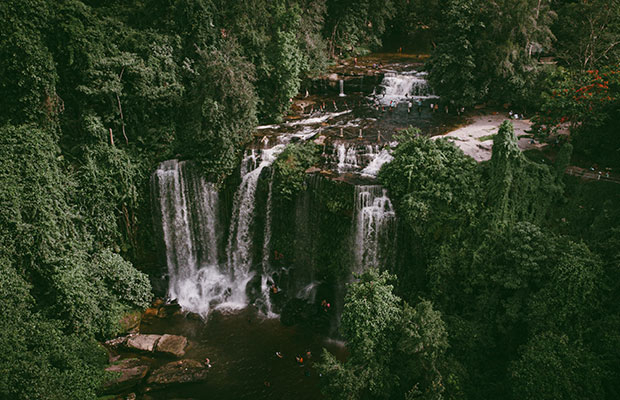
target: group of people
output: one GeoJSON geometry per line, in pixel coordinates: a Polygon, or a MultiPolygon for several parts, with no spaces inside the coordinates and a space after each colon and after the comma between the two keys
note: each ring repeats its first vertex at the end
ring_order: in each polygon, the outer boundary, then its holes
{"type": "MultiPolygon", "coordinates": [[[[306,362],[312,358],[312,354],[310,350],[306,350],[305,353],[297,354],[295,358],[296,363],[300,366],[304,366],[306,362]]],[[[283,354],[279,351],[276,351],[275,354],[277,358],[282,359],[284,358],[283,354]]]]}
{"type": "MultiPolygon", "coordinates": [[[[430,108],[433,113],[438,112],[440,107],[438,103],[430,103],[430,108]]],[[[459,116],[465,112],[465,107],[457,107],[453,105],[454,108],[459,116]]],[[[449,114],[450,108],[448,104],[447,103],[444,107],[445,114],[449,114]]]]}

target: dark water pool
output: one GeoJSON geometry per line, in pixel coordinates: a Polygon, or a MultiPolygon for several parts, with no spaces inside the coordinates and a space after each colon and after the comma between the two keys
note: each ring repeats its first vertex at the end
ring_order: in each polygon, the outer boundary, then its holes
{"type": "Polygon", "coordinates": [[[171,399],[209,399],[220,400],[243,399],[321,399],[320,388],[320,377],[313,367],[313,363],[319,359],[323,348],[327,348],[340,359],[346,358],[345,349],[340,342],[330,340],[312,332],[296,327],[285,327],[276,319],[266,319],[258,315],[255,310],[249,308],[233,314],[212,313],[207,323],[178,314],[167,318],[154,318],[143,321],[140,333],[175,334],[187,336],[192,344],[185,357],[204,361],[205,356],[210,359],[212,366],[207,382],[183,387],[148,393],[149,398],[156,400],[171,399]],[[305,354],[309,350],[313,356],[302,366],[298,365],[295,356],[305,354]],[[281,352],[283,359],[276,356],[276,351],[281,352]]]}

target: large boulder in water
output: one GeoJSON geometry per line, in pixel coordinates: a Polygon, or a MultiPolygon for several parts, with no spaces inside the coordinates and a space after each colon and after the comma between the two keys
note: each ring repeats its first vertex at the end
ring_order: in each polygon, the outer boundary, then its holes
{"type": "Polygon", "coordinates": [[[201,382],[207,380],[208,368],[200,362],[195,360],[186,359],[186,360],[175,361],[164,365],[153,372],[146,381],[150,389],[156,389],[171,385],[201,382]]]}
{"type": "Polygon", "coordinates": [[[127,348],[142,351],[149,352],[153,352],[157,343],[162,336],[161,335],[145,334],[139,334],[130,337],[127,339],[126,346],[127,348]]]}
{"type": "Polygon", "coordinates": [[[184,356],[185,352],[188,342],[187,338],[182,336],[164,334],[157,343],[156,348],[156,352],[174,356],[176,357],[180,357],[184,356]]]}
{"type": "Polygon", "coordinates": [[[118,377],[105,382],[103,388],[104,392],[109,394],[122,392],[135,387],[140,384],[146,375],[149,369],[149,365],[144,364],[142,360],[135,358],[128,358],[120,361],[106,368],[106,371],[114,373],[121,373],[118,377]]]}

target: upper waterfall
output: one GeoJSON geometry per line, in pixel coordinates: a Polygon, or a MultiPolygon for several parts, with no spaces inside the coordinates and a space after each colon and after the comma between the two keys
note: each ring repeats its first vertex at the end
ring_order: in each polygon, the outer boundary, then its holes
{"type": "Polygon", "coordinates": [[[409,71],[400,73],[392,72],[387,72],[384,76],[383,80],[380,86],[380,94],[376,95],[380,103],[386,105],[393,103],[400,103],[408,101],[410,99],[418,99],[435,98],[435,97],[426,79],[426,72],[409,71]]]}

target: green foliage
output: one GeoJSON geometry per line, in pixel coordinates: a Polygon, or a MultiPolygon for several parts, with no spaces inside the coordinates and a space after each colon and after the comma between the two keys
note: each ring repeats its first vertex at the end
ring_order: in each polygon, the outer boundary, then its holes
{"type": "Polygon", "coordinates": [[[554,133],[560,126],[568,124],[571,131],[571,139],[575,147],[576,152],[586,155],[589,159],[616,167],[620,164],[618,160],[618,153],[620,149],[620,137],[617,133],[616,122],[620,114],[619,93],[620,95],[620,69],[617,64],[605,67],[600,70],[593,70],[573,72],[561,69],[554,77],[551,88],[543,96],[543,102],[540,112],[534,120],[544,133],[554,133]]]}
{"type": "Polygon", "coordinates": [[[550,27],[556,15],[552,9],[550,1],[527,0],[516,2],[508,0],[500,0],[485,4],[468,0],[450,0],[445,3],[437,22],[438,44],[431,55],[430,80],[443,101],[468,106],[484,101],[495,100],[502,103],[515,102],[518,106],[523,107],[537,103],[530,98],[537,98],[546,74],[545,68],[536,62],[536,56],[550,48],[554,37],[550,27]]]}
{"type": "Polygon", "coordinates": [[[480,24],[476,22],[474,0],[455,0],[448,2],[444,13],[446,34],[442,39],[433,53],[430,62],[430,83],[438,94],[456,103],[457,106],[472,106],[478,98],[475,75],[477,67],[475,61],[474,48],[472,42],[480,29],[480,24]]]}
{"type": "Polygon", "coordinates": [[[417,235],[434,238],[448,237],[469,222],[477,211],[480,192],[480,181],[475,161],[465,155],[452,143],[443,139],[433,140],[423,137],[416,137],[417,131],[411,129],[404,132],[399,139],[399,145],[393,153],[394,160],[381,169],[379,176],[381,183],[388,188],[391,197],[396,203],[400,214],[417,235]]]}
{"type": "Polygon", "coordinates": [[[0,35],[0,67],[0,91],[2,95],[0,99],[0,126],[10,122],[14,124],[21,124],[31,122],[48,123],[54,117],[58,100],[55,90],[55,85],[57,78],[52,55],[46,46],[42,31],[47,28],[50,9],[47,2],[38,0],[24,1],[7,0],[0,3],[0,21],[2,28],[0,35]]]}
{"type": "Polygon", "coordinates": [[[81,229],[76,213],[69,204],[69,193],[74,183],[61,169],[61,157],[52,132],[43,130],[31,125],[16,126],[7,125],[0,128],[0,198],[3,205],[0,212],[1,223],[3,227],[1,236],[3,245],[7,250],[7,255],[21,274],[36,275],[46,275],[45,264],[54,261],[59,254],[75,249],[78,236],[88,240],[87,233],[81,229]]]}
{"type": "Polygon", "coordinates": [[[9,399],[95,399],[98,386],[103,380],[103,369],[106,362],[106,353],[94,340],[74,335],[66,335],[61,329],[61,325],[53,320],[49,320],[32,311],[34,301],[29,294],[30,286],[15,270],[5,258],[0,263],[0,294],[4,300],[0,318],[0,347],[3,355],[0,359],[0,397],[9,399]]]}
{"type": "Polygon", "coordinates": [[[554,200],[558,198],[562,191],[561,182],[557,181],[556,176],[548,166],[529,161],[522,153],[518,147],[512,124],[504,120],[493,140],[493,153],[488,168],[489,181],[488,179],[487,210],[493,215],[492,219],[498,224],[520,221],[540,222],[545,216],[554,200]]]}
{"type": "Polygon", "coordinates": [[[325,27],[325,35],[328,39],[330,56],[341,54],[356,55],[366,52],[370,49],[377,49],[381,44],[381,36],[385,31],[387,22],[394,16],[395,12],[393,1],[361,0],[327,0],[327,17],[325,27]]]}
{"type": "Polygon", "coordinates": [[[360,281],[349,285],[342,316],[341,329],[344,337],[347,341],[350,355],[345,364],[340,363],[328,352],[323,352],[323,360],[317,367],[325,379],[324,393],[331,399],[386,399],[411,398],[440,399],[443,391],[442,377],[438,369],[447,346],[447,335],[440,313],[434,310],[430,302],[422,301],[414,308],[402,302],[399,297],[393,294],[390,282],[394,277],[384,272],[380,274],[377,270],[372,269],[360,275],[360,281]]]}
{"type": "Polygon", "coordinates": [[[519,359],[511,364],[511,378],[513,398],[518,399],[567,399],[597,399],[604,398],[601,388],[600,371],[597,366],[597,361],[593,355],[577,343],[570,342],[566,336],[554,334],[549,331],[536,336],[525,346],[519,359]]]}
{"type": "Polygon", "coordinates": [[[118,255],[106,250],[90,258],[80,255],[76,255],[60,262],[54,270],[53,281],[53,287],[56,297],[55,307],[59,315],[63,316],[65,320],[70,321],[70,327],[71,331],[82,334],[94,334],[101,338],[109,337],[119,332],[118,322],[123,312],[134,307],[143,308],[148,305],[152,295],[148,277],[134,269],[131,264],[124,260],[118,255]]]}
{"type": "Polygon", "coordinates": [[[290,201],[294,198],[297,193],[305,189],[306,181],[306,170],[317,163],[319,159],[319,146],[310,141],[305,143],[288,145],[282,153],[278,157],[273,165],[274,173],[274,177],[276,184],[275,191],[283,199],[290,201]]]}
{"type": "Polygon", "coordinates": [[[150,299],[150,284],[147,277],[118,255],[106,250],[93,255],[91,238],[98,236],[91,224],[100,222],[97,217],[84,218],[75,203],[77,185],[66,167],[54,134],[31,125],[14,126],[6,125],[0,129],[2,139],[1,154],[0,198],[3,205],[0,217],[3,228],[0,248],[2,287],[2,297],[8,300],[0,321],[3,334],[0,346],[4,355],[1,367],[0,394],[13,398],[93,398],[102,377],[105,358],[92,336],[104,337],[116,333],[118,317],[123,311],[146,305],[150,299]]]}
{"type": "Polygon", "coordinates": [[[208,48],[196,50],[195,58],[189,61],[185,71],[189,83],[182,116],[182,134],[179,138],[178,144],[184,153],[198,160],[212,180],[220,182],[233,171],[237,164],[242,146],[250,140],[252,130],[256,122],[255,110],[257,101],[252,84],[254,78],[252,65],[239,55],[240,50],[232,38],[221,42],[221,48],[213,46],[208,48]]]}
{"type": "Polygon", "coordinates": [[[618,17],[620,13],[620,2],[616,0],[581,0],[577,1],[562,1],[557,5],[558,19],[554,25],[553,30],[558,39],[556,46],[556,55],[561,62],[572,69],[585,70],[616,64],[620,61],[620,47],[618,43],[620,36],[620,21],[618,17]]]}
{"type": "Polygon", "coordinates": [[[493,228],[466,241],[446,244],[427,272],[430,276],[433,300],[448,316],[457,315],[458,319],[448,318],[450,335],[454,332],[458,341],[452,348],[456,358],[467,365],[473,381],[470,397],[501,397],[506,395],[500,387],[483,389],[476,386],[486,381],[500,382],[505,379],[503,369],[506,362],[514,359],[519,348],[536,335],[548,331],[561,333],[573,341],[582,341],[600,308],[603,273],[600,261],[586,246],[542,230],[533,224],[523,222],[497,230],[493,228]],[[465,331],[461,318],[472,325],[465,331]]]}
{"type": "Polygon", "coordinates": [[[141,180],[140,172],[138,168],[131,160],[126,152],[105,143],[100,143],[84,148],[84,163],[78,172],[77,176],[79,183],[75,200],[88,225],[94,228],[93,237],[97,247],[102,248],[118,246],[122,242],[125,253],[134,243],[125,242],[126,238],[132,239],[132,228],[128,210],[137,208],[138,197],[137,188],[141,180]],[[128,235],[122,235],[123,231],[128,235]]]}

